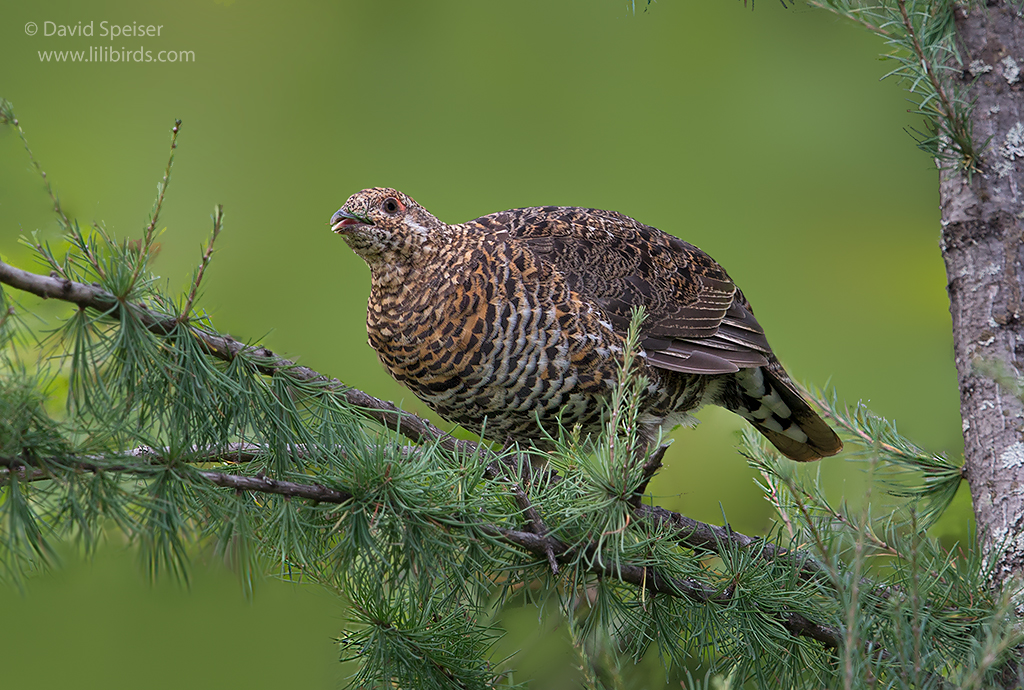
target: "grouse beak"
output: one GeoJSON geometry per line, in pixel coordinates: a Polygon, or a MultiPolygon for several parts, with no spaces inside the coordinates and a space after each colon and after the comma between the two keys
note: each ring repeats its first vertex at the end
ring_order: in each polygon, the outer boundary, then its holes
{"type": "Polygon", "coordinates": [[[349,212],[342,208],[337,211],[332,217],[330,222],[332,231],[339,234],[345,232],[348,227],[363,224],[372,224],[368,219],[360,217],[349,212]]]}

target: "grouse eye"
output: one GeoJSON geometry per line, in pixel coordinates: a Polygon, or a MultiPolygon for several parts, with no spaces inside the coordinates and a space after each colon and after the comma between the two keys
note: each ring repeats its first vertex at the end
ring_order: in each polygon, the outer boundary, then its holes
{"type": "Polygon", "coordinates": [[[399,204],[396,199],[388,197],[383,203],[383,210],[389,214],[393,214],[397,212],[399,208],[399,204]]]}

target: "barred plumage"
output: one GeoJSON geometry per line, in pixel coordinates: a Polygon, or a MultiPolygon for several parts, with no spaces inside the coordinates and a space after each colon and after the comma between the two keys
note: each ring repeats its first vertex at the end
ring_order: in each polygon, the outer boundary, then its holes
{"type": "Polygon", "coordinates": [[[695,246],[616,212],[567,207],[545,207],[508,210],[454,226],[441,222],[406,195],[393,189],[373,188],[354,194],[332,218],[331,226],[370,267],[372,284],[367,315],[369,342],[386,368],[442,417],[499,442],[521,441],[545,448],[538,424],[552,434],[558,425],[581,425],[586,433],[597,433],[616,373],[632,308],[642,304],[649,315],[643,326],[641,369],[650,382],[643,405],[645,435],[653,439],[659,427],[692,421],[689,414],[707,403],[723,406],[746,418],[783,453],[794,460],[811,460],[837,453],[843,447],[838,437],[801,397],[774,355],[746,299],[716,262],[695,246]]]}

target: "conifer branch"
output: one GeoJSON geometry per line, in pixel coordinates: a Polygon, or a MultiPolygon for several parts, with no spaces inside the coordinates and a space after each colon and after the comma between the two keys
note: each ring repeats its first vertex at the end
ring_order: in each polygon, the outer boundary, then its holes
{"type": "MultiPolygon", "coordinates": [[[[746,549],[764,560],[776,560],[788,562],[798,569],[800,576],[806,579],[825,573],[823,566],[810,556],[782,548],[762,538],[749,536],[731,529],[695,520],[680,513],[658,506],[640,504],[634,507],[634,515],[654,526],[671,531],[680,546],[704,553],[719,553],[730,546],[746,549]]],[[[246,442],[237,442],[210,449],[191,449],[184,458],[188,463],[214,463],[241,464],[251,462],[266,456],[270,451],[268,447],[246,442]]],[[[514,482],[513,495],[524,515],[539,531],[532,532],[542,539],[548,534],[549,530],[519,485],[498,469],[499,464],[495,462],[485,468],[484,477],[491,480],[503,479],[514,482]],[[523,492],[523,497],[516,496],[516,492],[523,492]]],[[[35,468],[24,459],[0,457],[0,485],[6,483],[3,473],[16,471],[21,481],[34,481],[52,479],[52,474],[43,469],[35,468]]],[[[116,472],[131,471],[135,467],[125,464],[109,464],[111,459],[101,456],[85,456],[71,459],[79,470],[92,472],[101,471],[116,472]]],[[[152,461],[165,460],[167,450],[143,446],[124,451],[118,458],[140,458],[152,461]]],[[[302,445],[286,449],[297,457],[305,457],[310,453],[302,445]]],[[[410,455],[421,450],[415,446],[406,446],[401,449],[402,455],[410,455]]],[[[558,553],[545,551],[543,555],[549,559],[558,553]]]]}
{"type": "MultiPolygon", "coordinates": [[[[501,479],[508,484],[518,508],[526,519],[532,533],[545,540],[550,531],[537,510],[533,505],[526,491],[518,479],[517,469],[525,470],[528,476],[532,475],[532,469],[529,458],[523,454],[515,453],[511,456],[517,461],[518,467],[512,467],[511,458],[504,452],[501,458],[508,458],[499,466],[504,469],[501,479]]],[[[558,562],[551,543],[546,541],[544,554],[553,574],[557,574],[559,570],[558,562]]],[[[497,463],[490,463],[486,474],[494,476],[493,466],[497,463]]]]}
{"type": "MultiPolygon", "coordinates": [[[[713,589],[693,580],[663,576],[655,569],[623,563],[613,563],[594,557],[598,548],[593,544],[572,547],[550,535],[541,522],[541,530],[532,525],[530,531],[513,530],[491,524],[473,525],[482,531],[541,558],[558,562],[573,562],[580,551],[588,552],[591,571],[602,577],[614,578],[644,589],[650,593],[682,597],[698,603],[728,604],[735,590],[731,585],[722,590],[713,589]]],[[[231,474],[210,470],[201,470],[197,474],[218,487],[306,499],[322,503],[343,504],[352,500],[352,494],[316,484],[304,484],[265,477],[231,474]]],[[[779,623],[794,635],[815,639],[830,648],[839,648],[842,643],[842,634],[833,627],[815,622],[797,613],[787,612],[780,615],[779,623]]],[[[0,456],[0,474],[16,472],[21,480],[53,479],[53,475],[44,468],[48,463],[36,459],[32,464],[23,459],[0,456]]],[[[79,461],[74,464],[79,470],[91,472],[121,472],[144,475],[149,467],[125,464],[102,464],[95,458],[91,461],[79,461]]],[[[160,455],[150,447],[141,447],[125,455],[132,457],[158,459],[160,455]]],[[[253,449],[240,447],[238,453],[251,453],[253,449]]],[[[52,463],[66,463],[67,459],[52,459],[52,463]]]]}
{"type": "MultiPolygon", "coordinates": [[[[550,533],[521,484],[523,472],[532,472],[527,461],[512,465],[514,456],[506,453],[497,455],[481,444],[453,439],[422,419],[306,367],[300,367],[262,347],[245,345],[231,338],[178,321],[178,317],[119,299],[100,288],[62,278],[33,274],[0,262],[0,282],[43,297],[65,300],[116,319],[122,309],[130,309],[147,330],[157,335],[169,335],[184,327],[208,355],[227,361],[242,357],[255,371],[268,376],[280,376],[313,390],[339,395],[369,417],[418,442],[428,442],[464,456],[489,461],[482,473],[485,479],[507,482],[520,509],[529,524],[529,531],[516,530],[457,514],[448,526],[479,530],[554,564],[570,563],[603,577],[634,585],[651,594],[664,594],[700,603],[729,604],[736,592],[731,584],[719,590],[685,577],[664,575],[654,567],[602,560],[599,545],[586,540],[570,545],[550,533]]],[[[632,514],[654,530],[665,530],[682,547],[721,555],[724,559],[738,550],[751,558],[792,564],[801,580],[829,575],[835,587],[839,587],[834,571],[805,554],[781,548],[766,540],[746,536],[731,529],[702,523],[664,508],[631,503],[632,514]]],[[[302,483],[202,468],[192,474],[223,488],[301,498],[328,504],[341,504],[353,499],[349,493],[314,483],[302,483]]],[[[160,468],[156,460],[165,460],[159,450],[144,446],[109,459],[80,457],[77,466],[82,471],[127,473],[142,477],[160,468]],[[132,457],[145,461],[141,464],[128,462],[132,457]]],[[[784,607],[777,611],[759,610],[759,615],[766,616],[793,636],[814,639],[829,649],[838,649],[844,643],[841,631],[784,607]]],[[[0,483],[14,472],[21,480],[58,479],[49,468],[67,468],[69,459],[51,464],[22,458],[0,458],[0,483]]],[[[270,449],[253,444],[238,443],[205,452],[193,450],[188,461],[237,463],[255,460],[270,449]]],[[[654,453],[641,473],[644,482],[656,471],[659,450],[654,453]]],[[[870,652],[878,658],[891,657],[876,641],[870,652]]],[[[302,455],[303,447],[289,447],[288,453],[302,455]]]]}
{"type": "MultiPolygon", "coordinates": [[[[169,183],[171,170],[173,163],[178,134],[183,122],[178,118],[172,128],[172,136],[169,155],[164,174],[158,188],[158,194],[149,222],[146,226],[143,247],[147,250],[152,244],[157,224],[165,197],[167,187],[169,183]]],[[[134,278],[138,278],[138,271],[145,265],[144,261],[139,263],[134,278]]]]}
{"type": "MultiPolygon", "coordinates": [[[[448,451],[490,460],[483,475],[492,481],[507,475],[503,465],[488,448],[472,441],[456,439],[433,426],[428,421],[357,389],[346,386],[340,381],[278,356],[263,346],[249,346],[226,336],[189,326],[191,332],[209,355],[228,362],[241,355],[249,358],[257,371],[267,376],[282,375],[299,382],[319,384],[326,390],[340,395],[370,418],[416,442],[435,442],[448,451]]],[[[705,552],[719,553],[730,545],[745,548],[756,545],[756,553],[765,560],[784,559],[798,567],[803,577],[814,577],[825,571],[809,556],[795,554],[764,540],[742,534],[731,529],[700,522],[663,508],[640,503],[633,508],[637,517],[670,529],[681,546],[705,552]]],[[[0,261],[0,282],[44,298],[55,298],[117,317],[120,308],[132,308],[147,329],[158,335],[167,335],[180,325],[175,317],[158,314],[144,306],[122,303],[101,288],[56,277],[30,273],[0,261]]],[[[212,451],[214,455],[197,454],[192,457],[225,461],[257,452],[257,447],[242,444],[212,451]]],[[[516,497],[521,510],[530,500],[516,497]]],[[[143,449],[135,449],[127,454],[142,453],[143,449]]]]}
{"type": "MultiPolygon", "coordinates": [[[[207,355],[229,362],[240,356],[246,357],[257,372],[267,376],[282,375],[298,383],[318,385],[325,390],[340,395],[372,419],[416,442],[437,442],[446,450],[472,455],[484,455],[490,452],[475,442],[456,439],[441,431],[425,420],[401,410],[392,403],[378,399],[307,367],[298,365],[262,346],[250,346],[226,336],[189,326],[190,331],[207,355]]],[[[45,276],[28,272],[0,261],[0,282],[44,298],[60,299],[117,318],[122,308],[130,308],[149,332],[163,336],[171,334],[180,325],[176,317],[158,313],[143,305],[123,302],[101,288],[53,276],[45,276]]]]}
{"type": "Polygon", "coordinates": [[[855,22],[873,33],[886,38],[893,38],[893,33],[885,29],[864,19],[860,14],[861,10],[857,9],[850,9],[846,11],[842,11],[826,2],[819,0],[807,0],[807,4],[813,7],[827,11],[855,22]]]}
{"type": "Polygon", "coordinates": [[[262,476],[253,476],[229,474],[213,471],[200,471],[199,474],[217,486],[233,489],[237,491],[251,491],[279,495],[287,497],[304,498],[323,503],[344,504],[353,498],[351,494],[315,484],[311,485],[273,479],[262,476]]]}
{"type": "Polygon", "coordinates": [[[219,204],[215,208],[213,219],[214,223],[212,234],[206,249],[202,257],[200,265],[196,272],[192,285],[184,306],[178,320],[187,320],[199,291],[200,285],[206,270],[211,260],[215,243],[222,229],[223,221],[223,206],[219,204]]]}
{"type": "Polygon", "coordinates": [[[63,227],[67,230],[72,225],[63,210],[59,198],[53,189],[47,175],[34,155],[29,145],[27,138],[19,121],[14,114],[12,104],[5,99],[0,98],[0,124],[10,124],[16,128],[33,167],[42,179],[44,187],[53,205],[53,211],[58,215],[63,227]]]}
{"type": "Polygon", "coordinates": [[[939,78],[937,72],[938,65],[934,64],[923,48],[916,28],[910,18],[906,5],[906,0],[896,0],[906,35],[917,59],[941,105],[941,108],[935,108],[938,114],[947,124],[950,128],[954,128],[954,140],[958,141],[963,140],[970,141],[970,133],[963,128],[963,122],[954,108],[943,84],[939,78]]]}

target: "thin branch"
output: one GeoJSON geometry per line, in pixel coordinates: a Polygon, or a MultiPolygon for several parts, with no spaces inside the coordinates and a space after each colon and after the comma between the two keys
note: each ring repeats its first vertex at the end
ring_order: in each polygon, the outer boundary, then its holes
{"type": "Polygon", "coordinates": [[[918,38],[918,34],[908,14],[905,0],[896,0],[907,36],[910,40],[915,54],[928,78],[931,85],[942,104],[939,114],[952,126],[956,123],[956,113],[938,77],[937,71],[926,55],[918,38]]]}
{"type": "Polygon", "coordinates": [[[872,32],[880,36],[887,38],[894,38],[892,32],[877,26],[860,17],[857,13],[858,9],[851,9],[848,13],[844,12],[829,4],[815,0],[807,0],[807,4],[813,7],[825,10],[844,18],[855,22],[872,32]]]}
{"type": "MultiPolygon", "coordinates": [[[[93,251],[93,247],[90,243],[88,238],[82,235],[78,230],[79,229],[76,222],[74,237],[72,241],[79,247],[100,279],[106,281],[107,275],[99,256],[93,251]]],[[[108,238],[106,231],[96,220],[91,223],[94,230],[103,238],[108,238]]]]}
{"type": "Polygon", "coordinates": [[[642,480],[637,487],[631,500],[631,504],[635,509],[640,503],[649,483],[656,473],[662,466],[662,460],[669,447],[669,444],[662,444],[653,452],[648,457],[642,469],[642,480]]]}
{"type": "Polygon", "coordinates": [[[8,320],[16,314],[16,310],[13,306],[9,306],[6,310],[0,313],[0,330],[2,330],[6,324],[8,320]]]}
{"type": "Polygon", "coordinates": [[[177,137],[181,127],[182,121],[177,119],[172,130],[172,137],[169,156],[158,194],[150,221],[145,230],[145,248],[151,245],[153,237],[162,207],[170,177],[176,146],[177,137]]]}
{"type": "Polygon", "coordinates": [[[132,274],[130,285],[135,285],[143,269],[148,263],[151,257],[154,235],[164,200],[171,173],[178,134],[182,123],[181,119],[176,119],[172,130],[172,137],[168,159],[162,179],[158,186],[158,193],[149,222],[145,230],[144,236],[138,243],[138,251],[139,255],[132,274]]]}
{"type": "Polygon", "coordinates": [[[807,579],[827,574],[827,568],[808,554],[786,549],[759,537],[753,537],[737,532],[733,529],[701,522],[659,506],[641,504],[633,508],[637,518],[670,530],[680,545],[697,551],[720,554],[730,547],[738,547],[751,550],[764,560],[785,562],[796,568],[802,578],[807,579]]]}
{"type": "MultiPolygon", "coordinates": [[[[501,480],[508,484],[518,508],[526,519],[531,532],[541,538],[547,538],[550,531],[537,509],[533,505],[520,480],[520,470],[525,469],[528,475],[532,475],[532,466],[528,457],[524,454],[516,452],[512,453],[503,452],[500,457],[501,480]]],[[[553,573],[557,574],[559,570],[557,557],[549,541],[544,554],[553,573]]],[[[493,461],[487,468],[493,475],[493,461]]],[[[512,450],[507,446],[505,451],[512,450]]]]}
{"type": "Polygon", "coordinates": [[[62,209],[59,198],[53,190],[47,175],[34,155],[29,145],[26,135],[18,120],[13,114],[13,109],[8,101],[0,99],[0,123],[9,123],[16,128],[33,167],[41,177],[47,193],[51,199],[54,212],[58,214],[65,229],[70,228],[70,221],[62,209]]]}
{"type": "Polygon", "coordinates": [[[219,204],[215,207],[214,218],[214,225],[211,238],[204,253],[198,270],[192,285],[184,307],[179,317],[181,321],[187,320],[198,292],[203,277],[212,257],[214,245],[221,231],[223,222],[223,206],[219,204]]]}
{"type": "Polygon", "coordinates": [[[347,502],[353,498],[351,494],[319,485],[309,485],[280,480],[276,480],[265,477],[227,474],[213,471],[202,471],[198,473],[217,486],[234,489],[240,491],[251,491],[274,494],[288,497],[305,498],[324,503],[342,504],[347,502]]]}
{"type": "MultiPolygon", "coordinates": [[[[591,571],[604,577],[614,578],[641,587],[652,593],[660,593],[678,597],[683,597],[701,603],[727,603],[733,594],[731,588],[721,592],[689,579],[663,577],[652,569],[621,563],[609,563],[601,559],[587,559],[591,564],[591,571]]],[[[532,532],[517,531],[486,524],[484,531],[509,543],[520,547],[540,557],[545,557],[550,550],[560,562],[572,562],[580,552],[591,552],[595,550],[594,546],[571,547],[553,537],[542,537],[532,532]]]]}

